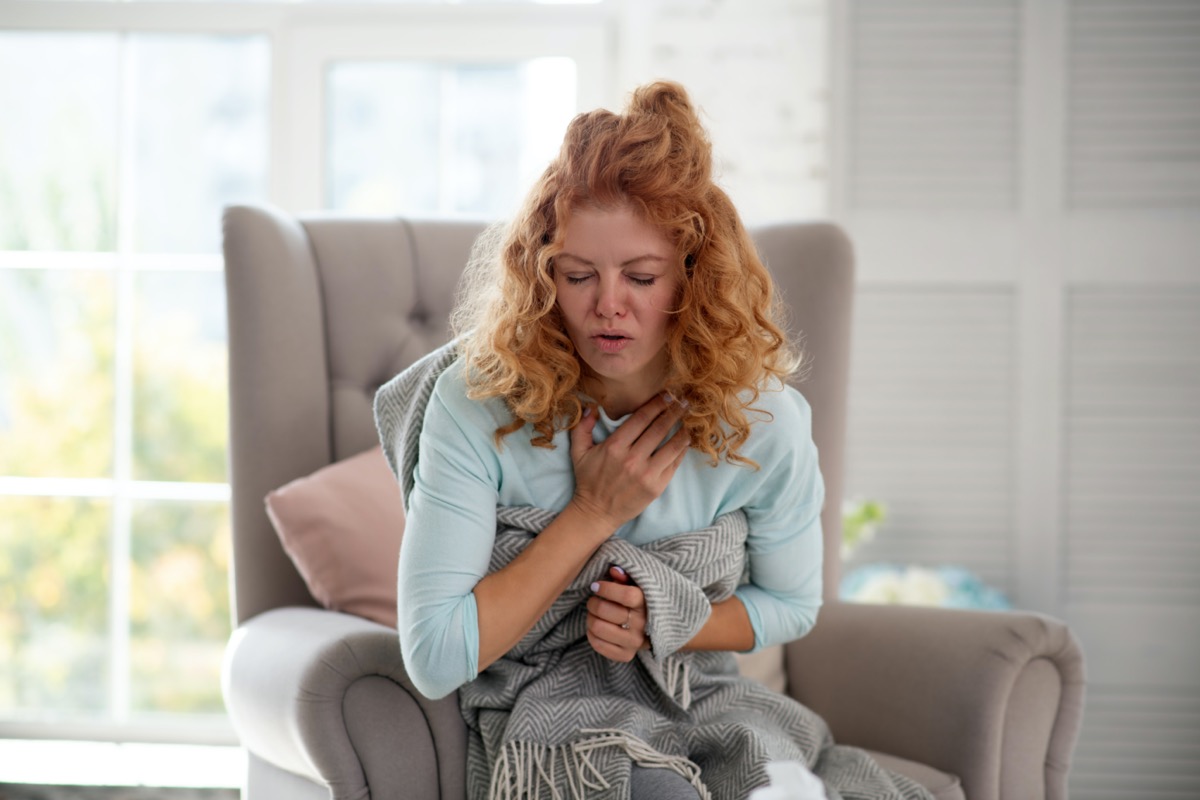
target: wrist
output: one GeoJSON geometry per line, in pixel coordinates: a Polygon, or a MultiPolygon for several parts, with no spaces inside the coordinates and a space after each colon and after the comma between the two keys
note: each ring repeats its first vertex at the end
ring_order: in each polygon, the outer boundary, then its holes
{"type": "Polygon", "coordinates": [[[615,533],[622,523],[611,518],[590,501],[576,494],[568,504],[560,516],[566,515],[572,524],[572,529],[582,531],[584,535],[602,542],[615,533]]]}
{"type": "Polygon", "coordinates": [[[714,650],[740,652],[748,652],[756,646],[756,637],[746,607],[736,595],[711,605],[712,612],[705,624],[690,641],[681,648],[686,651],[703,650],[714,650]]]}

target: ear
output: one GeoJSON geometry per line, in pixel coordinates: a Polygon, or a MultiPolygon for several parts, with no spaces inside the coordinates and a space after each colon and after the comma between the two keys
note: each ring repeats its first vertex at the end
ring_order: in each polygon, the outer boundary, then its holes
{"type": "Polygon", "coordinates": [[[697,257],[695,253],[687,253],[684,258],[684,282],[690,283],[694,275],[695,267],[697,263],[697,257]]]}

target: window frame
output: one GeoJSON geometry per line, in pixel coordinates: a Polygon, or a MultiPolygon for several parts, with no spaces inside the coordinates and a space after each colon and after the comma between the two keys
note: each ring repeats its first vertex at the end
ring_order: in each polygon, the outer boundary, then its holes
{"type": "MultiPolygon", "coordinates": [[[[419,60],[446,64],[508,62],[547,56],[569,56],[577,63],[577,108],[608,105],[613,76],[616,9],[612,0],[587,5],[347,3],[171,2],[123,2],[119,0],[0,0],[0,30],[7,32],[139,34],[143,33],[267,35],[270,49],[268,127],[267,202],[294,213],[324,208],[327,194],[325,94],[327,69],[336,61],[419,60]]],[[[118,243],[114,252],[0,251],[0,269],[89,268],[112,272],[117,296],[114,437],[115,456],[112,476],[94,479],[0,477],[0,496],[44,495],[104,498],[114,503],[110,548],[109,714],[104,718],[67,717],[48,719],[0,716],[0,737],[226,744],[237,743],[233,729],[224,714],[130,713],[130,568],[132,523],[129,511],[135,501],[149,499],[229,502],[229,484],[169,483],[135,480],[130,470],[131,432],[133,290],[136,275],[149,270],[220,271],[219,253],[148,254],[131,250],[126,209],[118,205],[118,243]]],[[[119,151],[129,146],[128,121],[120,119],[119,151]]],[[[129,176],[119,172],[118,198],[129,176]]]]}

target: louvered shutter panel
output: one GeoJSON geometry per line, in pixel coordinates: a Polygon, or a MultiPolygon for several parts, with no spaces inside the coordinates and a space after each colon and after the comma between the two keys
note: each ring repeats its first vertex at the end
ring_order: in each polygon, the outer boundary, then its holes
{"type": "Polygon", "coordinates": [[[1081,279],[1067,289],[1063,442],[1064,612],[1088,649],[1091,688],[1073,776],[1073,797],[1102,800],[1132,797],[1169,800],[1200,797],[1200,350],[1200,289],[1196,280],[1200,259],[1189,241],[1200,205],[1200,3],[1193,0],[1075,0],[1068,5],[1066,56],[1067,99],[1064,204],[1074,212],[1071,249],[1081,254],[1070,270],[1081,279]],[[1113,236],[1119,237],[1121,257],[1111,256],[1113,236]]]}
{"type": "Polygon", "coordinates": [[[851,565],[879,561],[930,566],[953,564],[967,567],[998,588],[1010,588],[1013,492],[1014,309],[1011,291],[898,289],[860,290],[856,306],[849,424],[847,485],[851,492],[888,503],[888,518],[883,534],[858,552],[851,565]]]}
{"type": "Polygon", "coordinates": [[[1196,757],[1196,742],[1200,742],[1200,697],[1194,694],[1105,687],[1089,687],[1085,722],[1075,756],[1070,785],[1072,800],[1195,800],[1200,794],[1200,761],[1196,757]]]}
{"type": "Polygon", "coordinates": [[[981,0],[969,3],[947,0],[897,3],[892,0],[856,1],[849,21],[852,52],[848,78],[851,84],[849,118],[852,153],[849,180],[850,206],[860,209],[948,208],[1010,209],[1015,205],[1018,149],[1017,103],[1019,38],[1019,4],[1013,0],[981,0]]]}
{"type": "Polygon", "coordinates": [[[1068,320],[1068,354],[1065,452],[1066,464],[1067,599],[1072,604],[1187,604],[1200,616],[1200,437],[1200,290],[1169,291],[1134,288],[1119,290],[1076,289],[1070,296],[1068,320]]]}
{"type": "Polygon", "coordinates": [[[847,566],[878,561],[964,565],[1014,597],[1019,606],[1064,617],[1082,642],[1088,658],[1089,702],[1071,776],[1074,800],[1200,798],[1200,0],[849,0],[838,20],[837,128],[835,212],[855,241],[859,262],[847,458],[847,493],[888,502],[891,512],[878,538],[847,566]]]}
{"type": "Polygon", "coordinates": [[[1132,797],[1167,800],[1200,797],[1200,623],[1200,377],[1200,288],[1080,287],[1070,291],[1067,307],[1065,429],[1065,597],[1067,615],[1088,648],[1090,681],[1087,716],[1077,752],[1073,797],[1103,800],[1132,797]]]}
{"type": "Polygon", "coordinates": [[[1078,0],[1070,4],[1069,26],[1068,201],[1071,208],[1109,208],[1200,207],[1200,3],[1190,0],[1078,0]]]}

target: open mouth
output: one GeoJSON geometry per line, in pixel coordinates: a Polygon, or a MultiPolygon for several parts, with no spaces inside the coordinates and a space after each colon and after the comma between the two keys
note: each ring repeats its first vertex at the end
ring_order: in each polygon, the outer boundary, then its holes
{"type": "Polygon", "coordinates": [[[593,337],[599,349],[606,353],[614,353],[619,351],[625,347],[630,340],[628,337],[618,334],[600,334],[593,337]]]}

